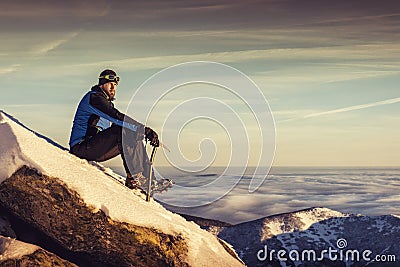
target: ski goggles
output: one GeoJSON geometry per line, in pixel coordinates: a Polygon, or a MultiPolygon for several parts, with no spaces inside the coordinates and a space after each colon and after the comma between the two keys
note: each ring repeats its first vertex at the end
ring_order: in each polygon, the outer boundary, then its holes
{"type": "Polygon", "coordinates": [[[103,78],[109,80],[109,81],[113,81],[117,83],[117,85],[120,80],[120,78],[118,76],[114,75],[103,75],[105,76],[100,76],[99,79],[103,78]]]}

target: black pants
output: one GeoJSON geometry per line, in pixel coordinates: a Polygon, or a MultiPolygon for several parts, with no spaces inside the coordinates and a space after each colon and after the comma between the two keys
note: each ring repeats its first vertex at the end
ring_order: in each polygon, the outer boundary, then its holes
{"type": "Polygon", "coordinates": [[[92,137],[88,138],[72,147],[70,151],[73,154],[81,158],[91,161],[96,161],[100,162],[108,160],[117,156],[117,155],[121,155],[124,167],[126,173],[133,175],[142,172],[147,178],[150,171],[150,163],[141,137],[138,138],[137,133],[130,130],[124,129],[120,126],[114,124],[109,128],[100,132],[92,137]]]}

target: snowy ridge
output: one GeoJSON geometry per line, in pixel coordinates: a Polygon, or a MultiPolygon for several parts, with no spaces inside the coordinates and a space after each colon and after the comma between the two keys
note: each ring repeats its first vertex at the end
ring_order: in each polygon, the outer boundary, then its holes
{"type": "Polygon", "coordinates": [[[341,213],[341,212],[329,209],[328,208],[318,207],[319,208],[314,208],[297,212],[292,215],[296,215],[299,219],[304,225],[305,226],[298,230],[305,230],[307,229],[313,224],[320,221],[335,217],[348,217],[351,215],[349,214],[341,213]]]}
{"type": "Polygon", "coordinates": [[[101,164],[94,166],[86,161],[78,158],[68,152],[50,143],[47,139],[38,137],[38,135],[15,122],[13,118],[0,111],[0,162],[4,163],[0,171],[0,183],[11,176],[17,170],[24,165],[35,168],[43,174],[61,179],[71,189],[77,192],[87,205],[104,212],[114,220],[157,229],[167,234],[181,234],[189,245],[188,262],[194,266],[214,265],[229,266],[242,266],[239,262],[227,253],[223,247],[213,235],[203,230],[193,222],[188,222],[182,217],[165,209],[155,201],[146,202],[141,194],[122,186],[109,176],[119,176],[108,169],[102,170],[101,164]]]}
{"type": "Polygon", "coordinates": [[[261,239],[262,241],[270,238],[284,233],[288,233],[296,231],[303,231],[307,229],[312,225],[320,221],[336,217],[348,217],[350,214],[346,214],[326,208],[318,207],[299,211],[288,214],[286,216],[280,215],[272,216],[268,218],[263,219],[263,226],[261,230],[262,234],[261,239]],[[294,223],[288,223],[288,221],[292,221],[294,223]]]}

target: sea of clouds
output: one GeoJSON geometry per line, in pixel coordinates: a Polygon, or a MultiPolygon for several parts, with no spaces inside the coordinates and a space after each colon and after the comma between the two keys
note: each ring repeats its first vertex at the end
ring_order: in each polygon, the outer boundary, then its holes
{"type": "Polygon", "coordinates": [[[249,193],[248,186],[251,179],[251,170],[244,174],[234,189],[229,192],[221,185],[212,192],[204,186],[219,177],[227,180],[231,179],[238,180],[241,176],[224,175],[220,177],[221,169],[217,168],[212,168],[200,174],[185,174],[177,172],[171,169],[160,171],[158,175],[174,177],[176,184],[174,188],[165,193],[154,196],[171,210],[192,215],[215,219],[235,224],[260,218],[275,214],[289,212],[311,207],[325,207],[347,213],[370,215],[400,214],[400,168],[316,168],[294,167],[274,167],[271,171],[260,188],[253,193],[249,193]],[[221,198],[208,204],[197,207],[184,207],[191,206],[197,201],[201,202],[208,198],[212,200],[209,196],[215,194],[215,190],[220,193],[221,198]],[[167,205],[171,203],[175,205],[167,205]]]}

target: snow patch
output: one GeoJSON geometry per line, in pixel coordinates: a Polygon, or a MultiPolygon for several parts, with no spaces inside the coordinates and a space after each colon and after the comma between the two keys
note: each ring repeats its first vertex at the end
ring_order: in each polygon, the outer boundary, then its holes
{"type": "Polygon", "coordinates": [[[0,236],[0,261],[2,261],[10,259],[16,259],[20,258],[25,255],[29,255],[34,253],[35,251],[39,249],[39,247],[34,245],[21,242],[11,238],[0,236]]]}
{"type": "Polygon", "coordinates": [[[319,222],[332,218],[336,218],[349,217],[351,214],[345,214],[338,211],[333,210],[326,208],[314,208],[291,213],[290,217],[297,223],[291,224],[287,224],[283,218],[284,217],[267,218],[264,222],[263,228],[261,230],[261,241],[267,240],[273,236],[277,236],[281,234],[307,230],[309,228],[319,222]]]}
{"type": "MultiPolygon", "coordinates": [[[[282,221],[277,220],[273,220],[267,224],[267,228],[265,227],[262,228],[262,232],[263,236],[268,236],[273,235],[275,236],[280,234],[284,232],[283,230],[284,224],[282,221]]],[[[266,239],[268,238],[264,238],[262,239],[266,239]]]]}
{"type": "Polygon", "coordinates": [[[318,222],[328,219],[336,217],[349,217],[349,214],[345,214],[338,211],[333,210],[326,208],[314,208],[309,210],[297,212],[295,214],[304,225],[300,230],[303,231],[307,229],[312,225],[318,222]]]}
{"type": "Polygon", "coordinates": [[[0,162],[2,163],[2,167],[0,169],[0,183],[10,176],[17,170],[24,165],[35,168],[39,170],[40,168],[39,166],[30,162],[27,158],[22,152],[18,144],[17,139],[12,130],[10,124],[6,123],[4,117],[0,122],[0,131],[1,135],[0,140],[0,162]]]}

